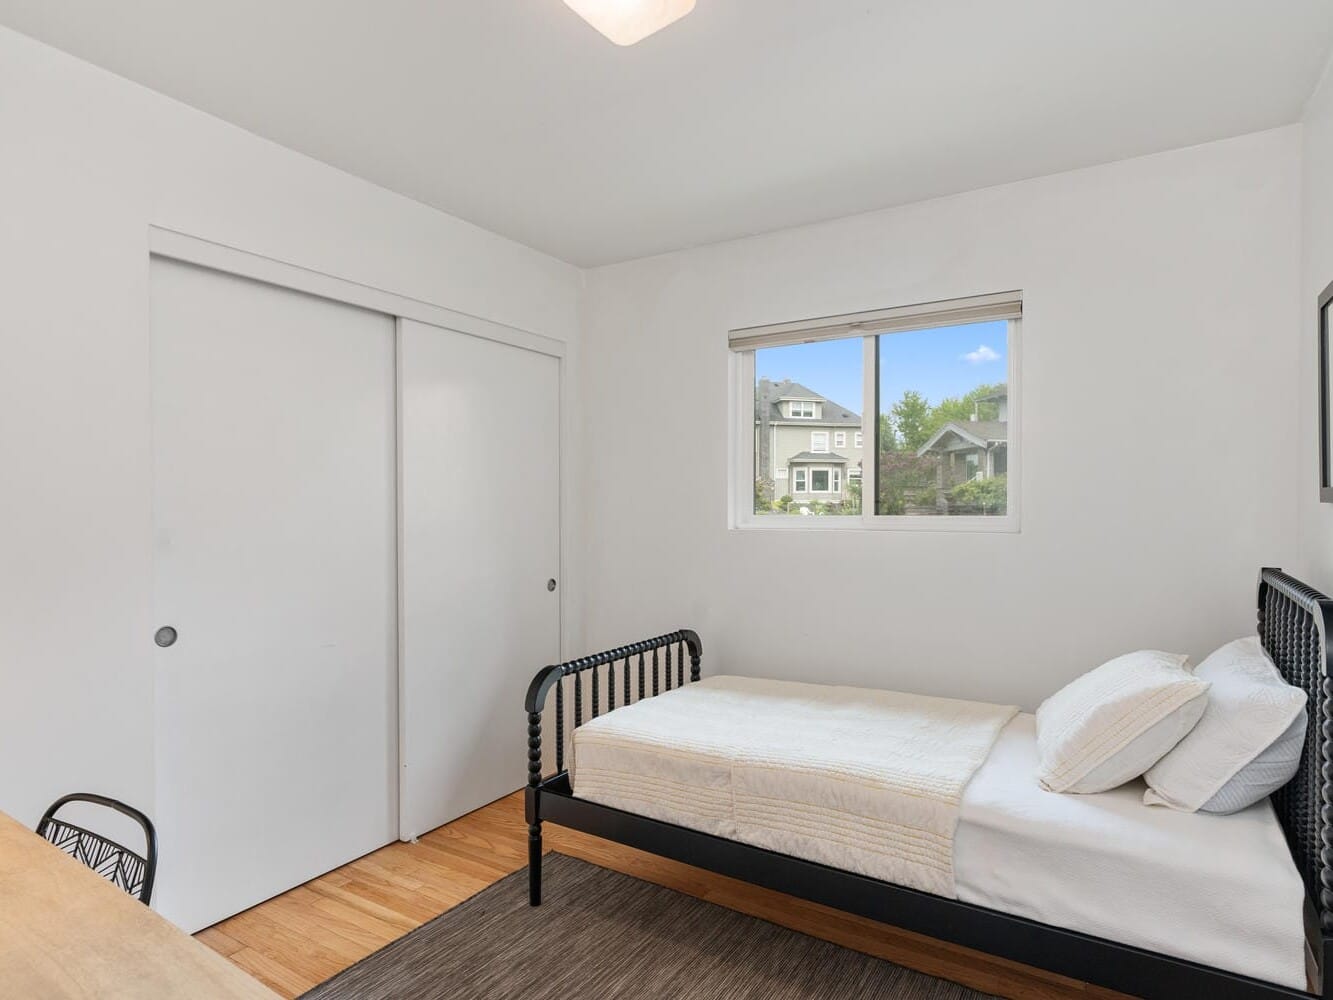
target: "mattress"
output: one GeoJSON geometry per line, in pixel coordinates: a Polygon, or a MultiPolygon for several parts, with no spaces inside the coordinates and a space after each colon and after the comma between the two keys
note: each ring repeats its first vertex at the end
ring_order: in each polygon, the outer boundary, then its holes
{"type": "Polygon", "coordinates": [[[1302,990],[1306,988],[1304,888],[1271,805],[1266,800],[1233,815],[1187,813],[1143,804],[1144,785],[1140,780],[1094,796],[1045,792],[1036,782],[1037,755],[1034,715],[1021,713],[1011,721],[963,794],[955,840],[955,888],[961,900],[1302,990]]]}
{"type": "Polygon", "coordinates": [[[576,731],[570,767],[579,795],[744,843],[955,899],[953,844],[963,791],[1018,708],[896,692],[744,677],[715,676],[602,716],[576,731]]]}
{"type": "MultiPolygon", "coordinates": [[[[1230,816],[1186,813],[1143,805],[1141,782],[1096,795],[1057,794],[1042,790],[1036,780],[1035,716],[1019,713],[1006,726],[962,793],[953,845],[954,890],[961,900],[1299,989],[1306,988],[1303,884],[1290,857],[1280,825],[1267,801],[1230,816]]],[[[618,781],[588,782],[582,797],[684,826],[721,834],[732,828],[732,789],[714,768],[700,789],[677,787],[685,775],[666,761],[673,749],[665,746],[648,753],[640,740],[615,748],[615,711],[575,731],[571,775],[575,796],[580,795],[577,760],[580,740],[598,741],[597,767],[618,777],[618,781]],[[663,774],[673,775],[670,794],[660,785],[663,774]],[[657,790],[647,805],[642,794],[646,786],[657,790]]],[[[681,730],[690,723],[671,707],[675,691],[640,703],[620,718],[638,714],[638,725],[655,712],[670,713],[672,729],[685,744],[704,736],[681,730]]],[[[830,860],[791,841],[784,852],[829,864],[830,860]]],[[[706,685],[689,685],[693,698],[706,694],[706,685]]]]}

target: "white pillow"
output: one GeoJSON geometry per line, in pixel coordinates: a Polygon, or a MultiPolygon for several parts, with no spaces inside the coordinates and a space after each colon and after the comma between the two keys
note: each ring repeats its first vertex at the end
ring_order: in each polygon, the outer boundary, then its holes
{"type": "Polygon", "coordinates": [[[1194,728],[1205,708],[1209,685],[1184,668],[1187,656],[1148,650],[1120,656],[1079,677],[1043,702],[1036,715],[1039,762],[1037,777],[1044,788],[1057,792],[1091,793],[1109,790],[1143,774],[1194,728]]]}
{"type": "Polygon", "coordinates": [[[1264,798],[1289,780],[1297,769],[1304,743],[1306,692],[1284,682],[1255,636],[1228,643],[1209,656],[1197,669],[1196,676],[1211,683],[1208,704],[1197,727],[1146,773],[1145,803],[1186,811],[1234,812],[1264,798]]]}

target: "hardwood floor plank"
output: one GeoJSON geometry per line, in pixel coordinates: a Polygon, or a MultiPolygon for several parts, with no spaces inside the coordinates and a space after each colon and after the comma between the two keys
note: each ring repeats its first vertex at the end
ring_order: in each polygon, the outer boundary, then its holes
{"type": "Polygon", "coordinates": [[[285,963],[271,959],[259,952],[248,948],[242,949],[226,957],[236,965],[282,996],[289,998],[298,996],[310,987],[309,979],[294,971],[285,963]]]}
{"type": "MultiPolygon", "coordinates": [[[[521,790],[428,833],[412,844],[394,843],[196,934],[199,940],[286,997],[294,997],[527,864],[527,838],[521,790]]],[[[547,823],[544,847],[683,892],[932,975],[1013,1000],[1126,1000],[1121,995],[697,869],[547,823]]]]}
{"type": "Polygon", "coordinates": [[[244,945],[229,936],[215,926],[202,930],[195,935],[197,939],[204,943],[212,950],[225,957],[229,957],[242,949],[244,945]]]}

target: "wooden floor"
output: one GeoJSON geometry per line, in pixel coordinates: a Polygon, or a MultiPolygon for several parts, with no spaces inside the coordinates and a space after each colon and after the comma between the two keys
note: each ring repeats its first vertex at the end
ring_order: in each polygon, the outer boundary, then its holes
{"type": "MultiPolygon", "coordinates": [[[[526,829],[521,792],[513,794],[421,837],[418,844],[395,843],[198,933],[197,938],[286,997],[294,997],[526,864],[526,829]]],[[[635,876],[988,993],[1018,1000],[1116,1000],[1120,995],[853,916],[548,824],[544,825],[545,847],[635,876]]]]}

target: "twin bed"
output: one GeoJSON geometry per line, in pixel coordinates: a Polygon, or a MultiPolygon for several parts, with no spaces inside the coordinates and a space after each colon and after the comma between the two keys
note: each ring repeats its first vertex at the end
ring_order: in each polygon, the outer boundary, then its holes
{"type": "Polygon", "coordinates": [[[1322,996],[1333,888],[1333,818],[1325,772],[1333,731],[1328,715],[1329,628],[1333,603],[1279,570],[1263,570],[1259,586],[1259,635],[1283,678],[1308,693],[1307,749],[1296,777],[1274,797],[1230,817],[1144,806],[1140,782],[1091,796],[1049,793],[1038,786],[1034,717],[1009,707],[742,677],[701,677],[701,645],[694,632],[681,631],[547,668],[537,675],[528,694],[530,879],[532,904],[541,897],[541,823],[549,821],[931,936],[1142,997],[1258,998],[1322,996]],[[545,778],[542,718],[554,690],[554,774],[545,778]]]}

